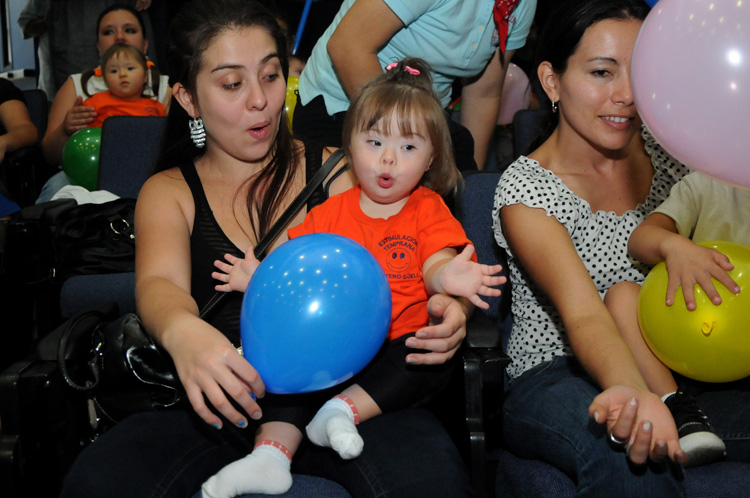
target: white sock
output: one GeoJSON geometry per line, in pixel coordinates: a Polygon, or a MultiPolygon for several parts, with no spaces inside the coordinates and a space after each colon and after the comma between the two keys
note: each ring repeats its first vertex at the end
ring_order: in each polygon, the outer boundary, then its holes
{"type": "Polygon", "coordinates": [[[320,409],[306,428],[307,435],[311,442],[319,446],[332,448],[344,459],[351,459],[359,456],[363,448],[363,441],[357,430],[356,425],[360,420],[355,406],[347,396],[339,395],[326,402],[320,409]]]}
{"type": "Polygon", "coordinates": [[[202,487],[203,498],[232,498],[236,496],[251,493],[280,494],[290,490],[292,483],[292,478],[290,470],[291,460],[291,455],[287,449],[278,443],[264,442],[257,444],[251,454],[226,466],[204,483],[202,487]]]}

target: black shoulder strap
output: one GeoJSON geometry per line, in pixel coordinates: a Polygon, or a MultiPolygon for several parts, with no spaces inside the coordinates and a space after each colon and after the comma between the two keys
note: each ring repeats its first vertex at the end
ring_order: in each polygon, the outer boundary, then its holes
{"type": "MultiPolygon", "coordinates": [[[[269,230],[261,239],[254,249],[254,253],[257,259],[262,260],[266,255],[268,249],[271,245],[291,221],[312,194],[330,173],[338,162],[345,156],[343,149],[338,149],[330,155],[330,156],[304,188],[286,209],[269,230]]],[[[227,293],[217,291],[200,311],[200,317],[205,318],[208,313],[220,302],[227,293]]]]}
{"type": "Polygon", "coordinates": [[[262,238],[254,250],[256,258],[261,260],[265,257],[267,250],[307,201],[314,191],[322,184],[324,179],[328,176],[337,163],[343,158],[345,152],[341,149],[337,149],[326,161],[298,195],[269,230],[262,238]]]}

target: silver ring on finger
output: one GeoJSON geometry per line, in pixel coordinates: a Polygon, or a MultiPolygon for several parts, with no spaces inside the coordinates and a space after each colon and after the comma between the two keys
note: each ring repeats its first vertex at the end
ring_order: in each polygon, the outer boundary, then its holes
{"type": "Polygon", "coordinates": [[[613,431],[609,431],[609,438],[610,444],[614,447],[618,449],[621,449],[626,448],[626,444],[628,450],[630,445],[627,445],[628,441],[619,438],[614,435],[613,431]]]}

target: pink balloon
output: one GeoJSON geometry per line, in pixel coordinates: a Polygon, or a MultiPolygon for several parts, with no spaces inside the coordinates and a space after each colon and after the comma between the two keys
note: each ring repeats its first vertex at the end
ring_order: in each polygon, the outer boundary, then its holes
{"type": "Polygon", "coordinates": [[[664,148],[688,166],[729,183],[750,187],[750,22],[750,2],[722,0],[660,0],[645,19],[632,54],[632,86],[636,105],[644,122],[664,148]]]}
{"type": "Polygon", "coordinates": [[[506,125],[512,123],[513,117],[517,111],[529,108],[531,97],[531,91],[529,83],[529,79],[523,70],[514,63],[510,63],[507,70],[504,82],[500,108],[497,125],[506,125]]]}

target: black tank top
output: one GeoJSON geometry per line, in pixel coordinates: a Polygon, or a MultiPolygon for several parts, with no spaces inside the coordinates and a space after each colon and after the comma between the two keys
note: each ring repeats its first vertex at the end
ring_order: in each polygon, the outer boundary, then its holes
{"type": "MultiPolygon", "coordinates": [[[[195,215],[193,229],[191,236],[191,286],[192,294],[200,310],[215,293],[214,287],[218,282],[211,277],[211,273],[215,271],[214,260],[222,259],[227,252],[241,258],[246,248],[237,248],[221,229],[210,208],[194,164],[191,163],[180,168],[193,196],[195,207],[195,215]]],[[[240,344],[240,313],[243,295],[239,292],[232,292],[222,300],[218,306],[212,310],[207,321],[227,336],[236,347],[240,344]]],[[[305,143],[306,177],[306,182],[321,168],[322,147],[305,143]]],[[[314,191],[307,204],[308,211],[327,199],[327,187],[322,185],[314,191]]]]}

